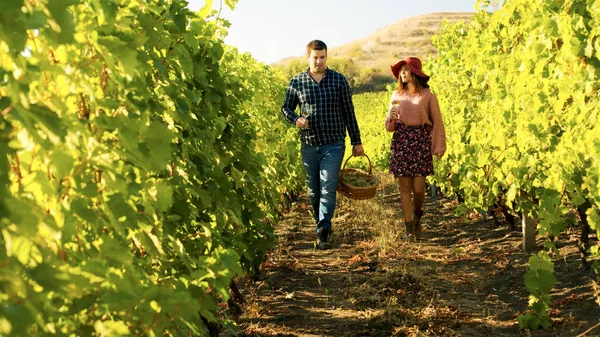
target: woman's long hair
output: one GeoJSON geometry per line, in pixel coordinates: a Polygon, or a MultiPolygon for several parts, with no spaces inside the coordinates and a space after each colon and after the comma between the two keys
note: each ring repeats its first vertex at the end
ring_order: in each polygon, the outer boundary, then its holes
{"type": "Polygon", "coordinates": [[[411,72],[411,77],[409,83],[403,83],[401,76],[398,76],[398,86],[396,89],[400,94],[404,94],[408,91],[409,93],[414,94],[420,93],[425,88],[429,88],[428,82],[430,78],[421,77],[411,72]]]}

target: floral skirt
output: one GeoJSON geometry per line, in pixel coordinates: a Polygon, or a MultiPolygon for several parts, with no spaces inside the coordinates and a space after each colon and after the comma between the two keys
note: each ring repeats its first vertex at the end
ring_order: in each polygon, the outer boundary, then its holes
{"type": "Polygon", "coordinates": [[[401,123],[396,123],[396,130],[393,135],[391,146],[390,173],[397,177],[400,176],[409,177],[428,176],[434,174],[431,147],[432,141],[429,126],[408,126],[401,123]]]}

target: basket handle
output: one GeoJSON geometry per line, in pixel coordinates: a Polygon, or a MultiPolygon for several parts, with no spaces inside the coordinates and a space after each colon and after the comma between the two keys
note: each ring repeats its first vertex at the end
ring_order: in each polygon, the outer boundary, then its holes
{"type": "MultiPolygon", "coordinates": [[[[352,154],[346,159],[346,160],[343,165],[340,178],[342,178],[344,175],[346,165],[350,158],[355,157],[359,157],[352,154]]],[[[369,165],[369,170],[368,174],[371,175],[372,175],[372,166],[370,158],[365,154],[362,155],[368,159],[369,165]]]]}

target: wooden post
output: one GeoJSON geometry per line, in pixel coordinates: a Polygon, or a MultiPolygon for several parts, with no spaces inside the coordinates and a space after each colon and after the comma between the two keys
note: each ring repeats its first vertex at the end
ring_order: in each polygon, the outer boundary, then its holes
{"type": "Polygon", "coordinates": [[[437,188],[435,184],[436,183],[434,183],[430,185],[430,189],[431,197],[435,200],[437,200],[437,188]]]}
{"type": "Polygon", "coordinates": [[[523,248],[525,251],[529,251],[533,250],[536,246],[536,242],[537,226],[538,221],[527,216],[523,214],[522,218],[522,222],[523,244],[523,248]]]}

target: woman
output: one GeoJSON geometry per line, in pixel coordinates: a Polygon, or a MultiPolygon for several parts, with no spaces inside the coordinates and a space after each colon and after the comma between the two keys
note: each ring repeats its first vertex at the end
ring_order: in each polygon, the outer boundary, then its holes
{"type": "Polygon", "coordinates": [[[394,132],[391,145],[390,173],[394,174],[399,183],[402,207],[406,228],[407,239],[412,240],[419,238],[422,232],[421,219],[423,215],[423,205],[425,193],[425,177],[434,174],[433,168],[432,153],[438,160],[446,151],[445,133],[437,97],[431,92],[427,83],[430,77],[422,72],[422,62],[417,57],[410,57],[391,66],[392,73],[398,80],[398,86],[391,96],[389,111],[385,123],[386,131],[394,132]]]}

